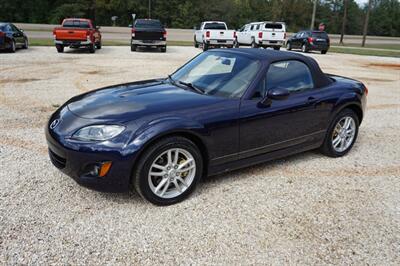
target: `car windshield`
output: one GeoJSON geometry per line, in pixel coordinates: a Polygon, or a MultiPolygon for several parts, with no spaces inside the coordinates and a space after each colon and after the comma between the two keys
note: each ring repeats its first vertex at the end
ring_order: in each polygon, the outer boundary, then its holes
{"type": "Polygon", "coordinates": [[[217,51],[210,51],[201,54],[192,60],[174,73],[171,77],[173,82],[189,85],[201,91],[205,94],[229,98],[240,98],[248,87],[260,68],[260,62],[257,60],[248,58],[240,55],[217,51]]]}
{"type": "Polygon", "coordinates": [[[226,27],[224,23],[206,23],[204,27],[204,29],[209,29],[222,30],[226,30],[226,27]]]}
{"type": "Polygon", "coordinates": [[[63,27],[76,28],[90,28],[89,22],[88,21],[72,20],[67,20],[63,23],[63,27]]]}
{"type": "Polygon", "coordinates": [[[158,20],[137,20],[135,24],[135,27],[138,28],[162,28],[161,22],[158,20]]]}

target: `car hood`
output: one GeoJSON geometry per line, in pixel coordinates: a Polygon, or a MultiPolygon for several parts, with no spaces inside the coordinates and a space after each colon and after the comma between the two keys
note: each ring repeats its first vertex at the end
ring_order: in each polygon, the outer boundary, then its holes
{"type": "Polygon", "coordinates": [[[222,100],[221,98],[199,94],[174,85],[164,80],[150,80],[125,84],[108,87],[77,96],[71,99],[67,104],[69,110],[76,115],[82,118],[92,119],[129,121],[141,117],[148,115],[167,113],[169,112],[195,108],[209,104],[213,104],[222,100]]]}

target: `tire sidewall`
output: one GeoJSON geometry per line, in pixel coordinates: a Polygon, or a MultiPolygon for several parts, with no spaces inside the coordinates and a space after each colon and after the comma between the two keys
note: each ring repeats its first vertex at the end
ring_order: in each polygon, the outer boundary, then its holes
{"type": "Polygon", "coordinates": [[[194,144],[190,141],[186,139],[182,138],[174,138],[172,139],[166,139],[154,145],[154,147],[150,147],[148,151],[144,153],[141,162],[138,163],[138,168],[134,177],[136,183],[135,187],[139,194],[147,200],[154,204],[163,206],[164,205],[169,205],[174,204],[180,202],[188,197],[195,189],[202,176],[203,172],[203,160],[200,152],[194,144]],[[156,195],[152,192],[150,187],[148,183],[148,174],[150,170],[152,164],[157,157],[161,154],[167,150],[173,148],[181,148],[186,150],[190,152],[194,159],[196,164],[196,173],[193,181],[189,188],[185,190],[182,194],[174,198],[167,199],[161,198],[156,195]]]}
{"type": "Polygon", "coordinates": [[[336,157],[340,157],[345,155],[351,150],[357,139],[359,130],[359,120],[355,112],[349,109],[344,109],[337,115],[336,115],[334,119],[330,125],[329,129],[328,129],[324,144],[324,148],[327,152],[329,156],[336,157]],[[345,151],[341,152],[337,152],[334,148],[332,142],[332,137],[333,131],[337,123],[345,116],[349,116],[353,118],[355,122],[356,126],[355,133],[353,140],[351,144],[345,151]]]}

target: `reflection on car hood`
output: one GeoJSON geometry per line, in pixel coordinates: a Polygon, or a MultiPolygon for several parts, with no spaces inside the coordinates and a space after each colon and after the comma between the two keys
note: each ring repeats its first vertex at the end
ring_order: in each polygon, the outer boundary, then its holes
{"type": "Polygon", "coordinates": [[[77,96],[71,99],[67,104],[69,110],[79,117],[85,118],[105,120],[110,119],[115,119],[130,120],[152,114],[160,114],[185,109],[189,110],[196,107],[215,103],[222,100],[221,98],[203,95],[183,89],[162,80],[150,80],[113,86],[101,89],[77,96]]]}

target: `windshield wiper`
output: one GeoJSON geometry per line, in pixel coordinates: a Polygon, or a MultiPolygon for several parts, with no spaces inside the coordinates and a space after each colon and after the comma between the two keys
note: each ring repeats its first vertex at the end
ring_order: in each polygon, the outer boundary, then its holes
{"type": "Polygon", "coordinates": [[[179,82],[179,83],[184,85],[199,93],[204,94],[206,93],[205,90],[196,86],[191,83],[180,81],[179,82]]]}

